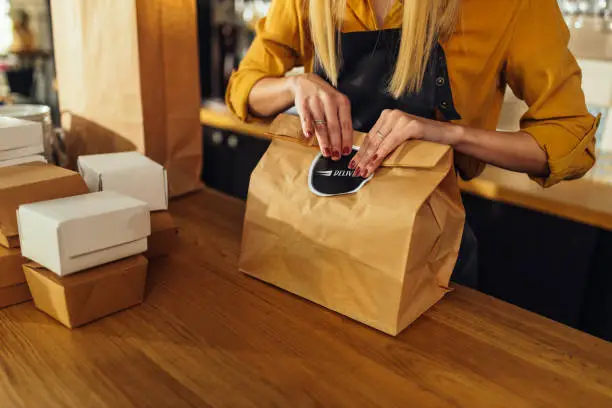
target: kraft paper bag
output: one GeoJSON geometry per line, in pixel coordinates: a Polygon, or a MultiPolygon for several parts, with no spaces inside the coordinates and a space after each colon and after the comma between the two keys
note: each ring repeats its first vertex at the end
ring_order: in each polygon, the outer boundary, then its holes
{"type": "Polygon", "coordinates": [[[169,193],[173,197],[199,188],[202,165],[202,140],[199,119],[200,97],[196,2],[192,0],[107,0],[93,1],[71,0],[52,0],[51,5],[60,109],[62,113],[62,126],[66,131],[66,148],[73,170],[79,155],[138,150],[167,168],[169,193]]]}
{"type": "MultiPolygon", "coordinates": [[[[321,156],[314,140],[306,140],[302,135],[299,117],[281,114],[271,125],[270,134],[273,142],[252,174],[248,196],[239,269],[245,273],[312,301],[391,335],[397,335],[449,292],[449,280],[457,259],[465,217],[453,163],[453,153],[451,147],[422,141],[411,141],[402,145],[384,161],[382,167],[368,181],[354,176],[348,168],[349,157],[335,163],[321,156]]],[[[355,153],[366,135],[355,132],[355,153]]]]}

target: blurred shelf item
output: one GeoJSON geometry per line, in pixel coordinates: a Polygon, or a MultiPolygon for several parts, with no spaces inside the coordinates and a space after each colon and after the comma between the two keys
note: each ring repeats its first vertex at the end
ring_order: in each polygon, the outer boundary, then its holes
{"type": "Polygon", "coordinates": [[[567,17],[566,19],[570,28],[571,37],[569,46],[571,50],[578,59],[584,59],[610,61],[612,62],[612,14],[609,22],[599,17],[590,16],[576,17],[567,17]],[[610,25],[609,29],[606,24],[610,25]]]}
{"type": "MultiPolygon", "coordinates": [[[[543,189],[524,175],[489,166],[480,177],[468,182],[460,180],[460,186],[463,192],[470,193],[491,200],[507,203],[612,231],[612,183],[601,182],[602,176],[592,176],[599,173],[599,167],[595,169],[585,178],[563,183],[548,189],[543,189]]],[[[268,128],[264,122],[256,123],[244,123],[232,116],[222,102],[206,102],[200,113],[201,123],[204,127],[222,130],[267,140],[266,132],[268,128]]]]}

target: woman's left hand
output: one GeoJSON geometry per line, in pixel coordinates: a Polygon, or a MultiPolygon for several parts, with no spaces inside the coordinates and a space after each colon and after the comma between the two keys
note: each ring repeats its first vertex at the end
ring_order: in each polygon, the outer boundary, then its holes
{"type": "Polygon", "coordinates": [[[421,139],[439,143],[452,145],[459,139],[459,127],[448,123],[425,119],[397,110],[384,110],[372,129],[365,138],[362,146],[349,165],[349,169],[355,169],[355,176],[367,178],[381,165],[382,161],[402,143],[411,139],[417,140],[421,139]]]}

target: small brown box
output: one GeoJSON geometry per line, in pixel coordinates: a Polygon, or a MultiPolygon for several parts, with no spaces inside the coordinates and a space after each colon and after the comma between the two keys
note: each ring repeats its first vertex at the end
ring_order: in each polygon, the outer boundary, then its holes
{"type": "Polygon", "coordinates": [[[20,165],[0,168],[0,245],[10,248],[19,247],[19,242],[16,211],[20,205],[89,193],[88,189],[84,181],[78,173],[49,164],[43,163],[28,163],[20,165]]]}
{"type": "Polygon", "coordinates": [[[28,261],[21,256],[21,251],[18,249],[7,249],[0,246],[0,288],[3,288],[25,283],[26,281],[24,273],[21,266],[28,261]]]}
{"type": "Polygon", "coordinates": [[[30,292],[26,283],[21,283],[21,284],[0,288],[0,309],[10,306],[25,302],[32,298],[30,292]]]}
{"type": "Polygon", "coordinates": [[[166,256],[171,253],[173,249],[177,246],[178,240],[178,229],[172,217],[168,211],[158,211],[154,212],[151,212],[151,234],[148,238],[148,248],[144,256],[150,259],[166,256]]]}
{"type": "Polygon", "coordinates": [[[24,270],[36,307],[71,329],[143,302],[148,261],[143,256],[138,255],[67,276],[61,277],[46,269],[34,263],[30,263],[23,266],[24,270]]]}

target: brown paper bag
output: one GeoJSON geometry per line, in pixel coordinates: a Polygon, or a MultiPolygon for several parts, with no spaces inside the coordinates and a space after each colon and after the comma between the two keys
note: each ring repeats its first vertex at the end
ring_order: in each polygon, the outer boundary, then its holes
{"type": "Polygon", "coordinates": [[[196,2],[192,0],[110,0],[106,1],[52,0],[51,4],[60,108],[62,112],[62,125],[66,130],[66,146],[73,169],[78,155],[137,150],[157,161],[167,169],[170,195],[175,196],[199,188],[202,156],[202,140],[199,119],[200,98],[196,2]]]}
{"type": "MultiPolygon", "coordinates": [[[[452,150],[447,146],[427,142],[413,141],[404,144],[385,160],[382,167],[369,182],[340,173],[338,178],[349,183],[363,184],[357,192],[326,197],[327,178],[332,179],[337,170],[316,170],[321,162],[334,163],[321,158],[312,141],[304,140],[298,117],[281,115],[271,124],[270,135],[274,140],[251,176],[239,266],[241,271],[331,309],[391,335],[396,335],[437,302],[448,292],[448,285],[458,254],[465,216],[453,164],[452,150]]],[[[361,143],[365,134],[355,133],[356,145],[361,143]]]]}

